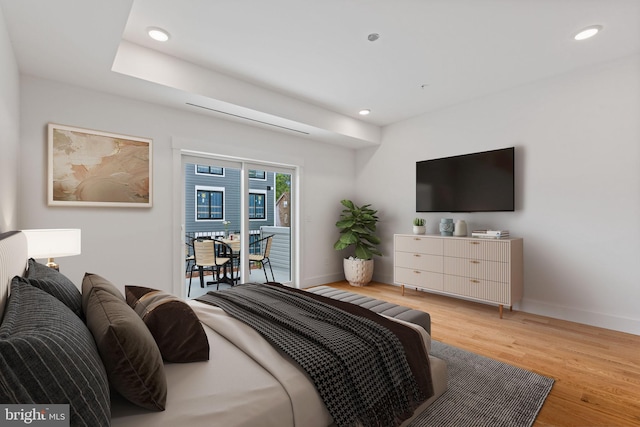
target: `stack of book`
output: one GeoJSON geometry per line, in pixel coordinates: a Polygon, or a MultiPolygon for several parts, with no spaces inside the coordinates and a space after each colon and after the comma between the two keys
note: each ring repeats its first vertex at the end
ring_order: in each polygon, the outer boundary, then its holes
{"type": "Polygon", "coordinates": [[[491,238],[495,239],[504,238],[509,238],[509,230],[473,230],[472,233],[472,237],[485,238],[491,238]]]}

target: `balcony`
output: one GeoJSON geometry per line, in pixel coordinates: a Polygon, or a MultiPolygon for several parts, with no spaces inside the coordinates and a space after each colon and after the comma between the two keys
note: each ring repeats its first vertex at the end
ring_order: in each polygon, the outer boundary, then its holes
{"type": "MultiPolygon", "coordinates": [[[[291,280],[290,274],[291,243],[289,227],[264,226],[259,230],[253,230],[250,234],[250,241],[252,242],[264,236],[273,235],[274,237],[269,258],[272,266],[275,279],[276,282],[287,282],[291,280]]],[[[209,285],[204,288],[200,288],[200,282],[196,271],[194,274],[190,298],[195,298],[210,291],[216,291],[216,284],[209,285]]],[[[265,278],[264,271],[257,267],[251,267],[249,280],[241,280],[241,282],[254,282],[261,283],[265,282],[265,278]]],[[[218,232],[198,232],[196,233],[187,233],[187,240],[197,237],[210,236],[216,238],[221,238],[224,233],[218,232]]],[[[189,285],[189,273],[187,272],[185,280],[185,295],[189,285]]],[[[230,288],[228,284],[220,284],[220,290],[230,288]]],[[[214,277],[205,275],[205,281],[211,281],[214,277]]],[[[269,270],[267,275],[271,277],[269,270]]]]}

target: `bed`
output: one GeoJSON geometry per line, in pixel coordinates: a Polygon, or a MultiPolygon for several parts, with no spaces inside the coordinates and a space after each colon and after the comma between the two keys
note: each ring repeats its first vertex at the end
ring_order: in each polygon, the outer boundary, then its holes
{"type": "MultiPolygon", "coordinates": [[[[219,307],[198,301],[179,301],[174,297],[168,297],[176,307],[188,305],[196,315],[208,344],[206,360],[192,361],[188,363],[168,363],[163,352],[160,369],[166,379],[164,410],[151,410],[135,404],[109,389],[114,385],[110,375],[106,385],[104,373],[110,370],[123,371],[122,365],[110,365],[101,354],[102,366],[96,356],[82,356],[82,372],[74,374],[70,384],[64,384],[62,392],[79,401],[71,403],[82,415],[72,419],[72,425],[111,425],[117,427],[187,425],[191,427],[223,425],[232,427],[265,426],[284,427],[288,426],[323,427],[334,425],[334,421],[308,373],[281,350],[277,350],[255,330],[228,314],[219,307]],[[106,411],[109,421],[87,422],[97,411],[96,407],[106,411]],[[98,379],[89,386],[75,383],[78,379],[96,375],[98,379]],[[92,399],[104,400],[104,393],[108,394],[106,404],[97,405],[92,399]]],[[[32,290],[14,276],[24,276],[28,265],[33,268],[27,259],[26,240],[20,231],[0,234],[0,317],[5,311],[0,333],[0,350],[6,353],[7,323],[14,316],[25,316],[23,308],[16,311],[16,301],[38,298],[37,311],[46,310],[46,303],[52,306],[47,316],[58,316],[62,311],[73,325],[74,331],[96,324],[89,314],[83,318],[83,311],[68,304],[66,310],[57,299],[43,296],[41,292],[32,290]],[[10,287],[16,290],[15,295],[8,297],[10,287]]],[[[415,411],[414,416],[436,399],[446,390],[446,363],[429,355],[433,395],[415,411]]],[[[112,298],[113,291],[104,284],[101,277],[88,275],[83,282],[83,293],[102,295],[105,300],[112,298]],[[87,292],[87,282],[93,282],[93,292],[87,292]]],[[[424,327],[413,326],[428,350],[430,339],[424,327]]],[[[136,342],[137,356],[145,358],[144,363],[154,358],[136,342]]],[[[77,347],[87,346],[87,332],[82,330],[79,334],[77,347]]],[[[91,301],[86,302],[83,295],[82,305],[86,313],[91,313],[91,301]]],[[[69,345],[73,353],[75,339],[65,338],[63,345],[69,345]]],[[[92,328],[91,333],[99,348],[101,340],[92,328]]],[[[53,321],[49,321],[38,327],[44,330],[53,321]]],[[[34,283],[48,284],[47,280],[38,281],[33,279],[34,283]]],[[[5,372],[0,372],[0,379],[6,380],[5,372]]],[[[399,318],[400,324],[413,325],[399,318]]],[[[154,335],[155,342],[162,348],[159,339],[154,335]]],[[[19,393],[5,388],[4,393],[19,393]]],[[[132,292],[127,291],[127,303],[132,292]]],[[[66,362],[67,368],[76,362],[66,362]]],[[[401,424],[408,425],[410,417],[401,424]]],[[[64,302],[64,295],[57,298],[64,302]]],[[[162,327],[162,319],[156,319],[162,327]]],[[[56,376],[52,381],[60,382],[56,376]]]]}

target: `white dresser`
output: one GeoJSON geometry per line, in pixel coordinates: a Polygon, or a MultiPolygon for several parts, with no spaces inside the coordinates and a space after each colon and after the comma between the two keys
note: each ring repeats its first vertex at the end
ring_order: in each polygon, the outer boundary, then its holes
{"type": "Polygon", "coordinates": [[[448,237],[436,235],[395,234],[394,239],[394,282],[402,286],[403,295],[405,286],[457,297],[498,305],[501,319],[504,305],[512,309],[513,303],[522,299],[523,289],[523,240],[519,238],[497,239],[485,239],[462,237],[448,237]]]}

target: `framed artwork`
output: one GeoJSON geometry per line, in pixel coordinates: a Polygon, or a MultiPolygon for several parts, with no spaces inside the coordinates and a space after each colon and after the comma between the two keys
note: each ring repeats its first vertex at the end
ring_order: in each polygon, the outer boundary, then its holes
{"type": "Polygon", "coordinates": [[[152,207],[152,140],[149,139],[48,123],[48,206],[55,206],[146,207],[152,207]]]}

